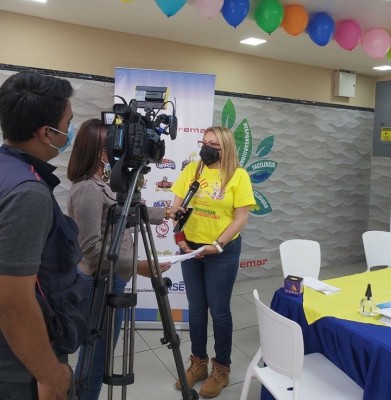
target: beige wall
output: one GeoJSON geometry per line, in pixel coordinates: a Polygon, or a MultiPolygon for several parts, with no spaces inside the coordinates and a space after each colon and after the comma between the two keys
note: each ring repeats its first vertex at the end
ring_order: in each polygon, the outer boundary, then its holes
{"type": "Polygon", "coordinates": [[[355,98],[333,97],[334,70],[312,67],[249,56],[150,38],[68,24],[0,11],[0,63],[100,75],[113,77],[115,67],[123,67],[168,70],[216,74],[216,90],[304,100],[374,108],[375,78],[361,75],[357,75],[355,98]]]}

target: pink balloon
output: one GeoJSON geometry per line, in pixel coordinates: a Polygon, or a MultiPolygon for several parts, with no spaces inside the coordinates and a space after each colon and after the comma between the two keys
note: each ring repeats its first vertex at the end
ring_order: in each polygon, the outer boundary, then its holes
{"type": "Polygon", "coordinates": [[[192,0],[191,4],[195,7],[195,8],[203,17],[207,18],[211,18],[218,14],[221,10],[223,6],[224,2],[224,0],[192,0]]]}
{"type": "Polygon", "coordinates": [[[333,37],[339,46],[346,50],[353,50],[357,46],[361,39],[362,30],[360,26],[357,21],[353,20],[345,20],[337,22],[335,31],[333,37]]]}
{"type": "Polygon", "coordinates": [[[391,44],[391,39],[389,34],[386,30],[379,28],[375,28],[366,32],[363,37],[362,41],[362,45],[364,50],[367,54],[373,58],[378,59],[383,59],[387,53],[390,48],[391,44]]]}

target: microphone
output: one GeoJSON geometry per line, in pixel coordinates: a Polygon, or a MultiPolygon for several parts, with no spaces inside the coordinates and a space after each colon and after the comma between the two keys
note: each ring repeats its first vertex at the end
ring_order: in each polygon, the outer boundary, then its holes
{"type": "MultiPolygon", "coordinates": [[[[181,203],[181,207],[186,208],[190,202],[194,195],[197,191],[200,185],[200,184],[198,181],[194,181],[191,185],[189,190],[184,199],[182,205],[181,203]]],[[[176,214],[175,218],[173,219],[176,221],[180,220],[179,219],[183,214],[183,213],[180,209],[176,214]]]]}

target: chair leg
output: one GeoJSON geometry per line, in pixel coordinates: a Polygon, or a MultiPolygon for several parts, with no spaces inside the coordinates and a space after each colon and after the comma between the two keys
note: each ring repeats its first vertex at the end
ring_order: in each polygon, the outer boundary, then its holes
{"type": "Polygon", "coordinates": [[[247,400],[248,395],[252,379],[254,375],[254,371],[252,367],[252,365],[251,363],[247,370],[241,393],[240,400],[247,400]]]}
{"type": "Polygon", "coordinates": [[[253,377],[256,376],[255,371],[256,366],[257,367],[258,363],[260,360],[262,355],[262,351],[260,347],[256,354],[251,361],[248,368],[247,369],[245,377],[243,384],[240,400],[247,400],[248,395],[251,383],[253,377]]]}

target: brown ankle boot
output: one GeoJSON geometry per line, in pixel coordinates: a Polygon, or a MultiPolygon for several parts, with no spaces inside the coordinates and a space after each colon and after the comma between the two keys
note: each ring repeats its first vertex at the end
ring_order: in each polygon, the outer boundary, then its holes
{"type": "Polygon", "coordinates": [[[221,393],[222,389],[226,387],[229,383],[230,367],[225,365],[220,364],[216,362],[215,358],[212,358],[212,372],[208,379],[204,382],[200,390],[199,394],[204,397],[208,398],[212,398],[217,396],[221,393]]]}
{"type": "MultiPolygon", "coordinates": [[[[193,355],[191,355],[190,358],[191,364],[186,373],[186,377],[190,390],[194,386],[196,382],[204,380],[208,377],[208,366],[209,358],[203,359],[193,355]]],[[[175,385],[178,390],[181,390],[181,384],[178,378],[175,385]]]]}

